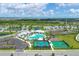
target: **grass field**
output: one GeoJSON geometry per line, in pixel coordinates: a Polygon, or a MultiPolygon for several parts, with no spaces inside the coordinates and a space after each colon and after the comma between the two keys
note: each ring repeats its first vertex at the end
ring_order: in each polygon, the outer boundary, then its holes
{"type": "Polygon", "coordinates": [[[3,36],[15,33],[16,32],[0,32],[0,36],[3,36]]]}

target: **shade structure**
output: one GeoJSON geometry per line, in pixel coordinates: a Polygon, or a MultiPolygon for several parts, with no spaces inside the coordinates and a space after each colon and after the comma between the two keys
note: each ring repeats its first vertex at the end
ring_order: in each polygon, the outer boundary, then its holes
{"type": "Polygon", "coordinates": [[[44,31],[42,30],[37,30],[34,32],[44,33],[44,31]]]}
{"type": "Polygon", "coordinates": [[[45,35],[43,34],[38,33],[31,35],[27,38],[30,40],[36,39],[37,40],[40,38],[44,38],[45,35]]]}

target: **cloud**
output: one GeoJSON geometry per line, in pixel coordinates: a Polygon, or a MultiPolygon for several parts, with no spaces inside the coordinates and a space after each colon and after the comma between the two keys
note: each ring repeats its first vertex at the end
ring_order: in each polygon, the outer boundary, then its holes
{"type": "Polygon", "coordinates": [[[57,4],[59,7],[63,7],[67,5],[64,3],[59,3],[57,4]]]}
{"type": "Polygon", "coordinates": [[[54,13],[54,11],[52,10],[44,11],[45,8],[46,10],[47,3],[43,4],[45,3],[41,4],[43,3],[19,3],[15,4],[17,3],[9,4],[11,3],[7,4],[2,4],[4,3],[0,4],[0,14],[6,14],[10,16],[12,15],[18,17],[22,16],[23,17],[34,17],[32,16],[36,17],[43,16],[53,15],[54,13]]]}
{"type": "Polygon", "coordinates": [[[58,3],[56,4],[60,7],[68,7],[75,6],[79,6],[79,3],[58,3]]]}
{"type": "Polygon", "coordinates": [[[51,10],[47,11],[47,14],[50,16],[54,14],[54,10],[51,10]]]}
{"type": "Polygon", "coordinates": [[[56,10],[61,10],[63,11],[59,13],[66,15],[68,17],[78,17],[79,15],[79,3],[60,3],[56,4],[57,6],[56,5],[56,10]]]}
{"type": "Polygon", "coordinates": [[[73,15],[79,15],[79,9],[75,9],[71,8],[73,9],[69,9],[69,12],[73,15]]]}

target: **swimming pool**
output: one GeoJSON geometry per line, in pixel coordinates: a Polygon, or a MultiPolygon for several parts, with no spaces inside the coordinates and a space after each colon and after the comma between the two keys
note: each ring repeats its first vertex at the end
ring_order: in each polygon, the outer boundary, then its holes
{"type": "Polygon", "coordinates": [[[39,39],[40,38],[44,38],[45,35],[43,34],[37,33],[32,35],[31,35],[27,38],[30,40],[39,39]]]}

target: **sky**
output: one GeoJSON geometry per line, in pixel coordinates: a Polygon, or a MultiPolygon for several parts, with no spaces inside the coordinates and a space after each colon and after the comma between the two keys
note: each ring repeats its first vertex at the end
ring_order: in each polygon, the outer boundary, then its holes
{"type": "Polygon", "coordinates": [[[24,18],[79,18],[79,4],[77,3],[0,3],[0,17],[14,17],[17,18],[15,17],[24,18]]]}

